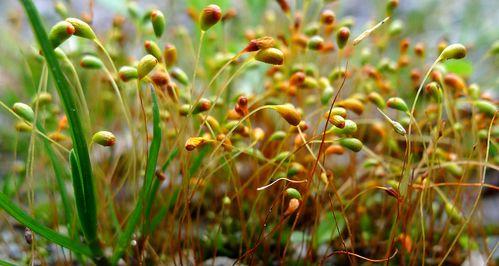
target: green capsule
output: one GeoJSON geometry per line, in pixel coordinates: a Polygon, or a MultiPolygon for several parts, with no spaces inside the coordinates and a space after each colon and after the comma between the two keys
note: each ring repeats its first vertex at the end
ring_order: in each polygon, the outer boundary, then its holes
{"type": "Polygon", "coordinates": [[[18,102],[13,105],[12,110],[18,115],[24,119],[29,122],[33,122],[34,118],[34,113],[32,109],[29,105],[22,103],[18,102]]]}
{"type": "Polygon", "coordinates": [[[331,115],[339,115],[343,117],[344,118],[348,117],[347,116],[347,110],[345,108],[341,107],[334,107],[332,108],[331,109],[331,115]]]}
{"type": "Polygon", "coordinates": [[[179,107],[179,115],[184,116],[188,116],[191,108],[193,106],[189,104],[184,104],[179,107]]]}
{"type": "Polygon", "coordinates": [[[375,92],[371,92],[370,94],[369,92],[368,98],[371,102],[377,106],[378,108],[383,109],[386,107],[386,104],[383,98],[379,93],[375,92]]]}
{"type": "Polygon", "coordinates": [[[326,77],[320,77],[318,80],[319,88],[324,90],[325,89],[329,87],[331,87],[331,85],[329,81],[326,77]]]}
{"type": "Polygon", "coordinates": [[[343,139],[339,139],[339,144],[345,148],[352,150],[350,151],[358,152],[362,149],[363,145],[361,141],[355,138],[341,138],[343,139]]]}
{"type": "Polygon", "coordinates": [[[346,69],[342,67],[335,67],[331,72],[328,77],[331,82],[333,82],[338,79],[344,77],[346,73],[346,69]]]}
{"type": "Polygon", "coordinates": [[[68,18],[64,21],[71,23],[75,29],[74,35],[77,36],[88,39],[92,40],[96,39],[96,35],[95,34],[91,27],[85,22],[79,19],[75,18],[68,18]]]}
{"type": "Polygon", "coordinates": [[[387,100],[387,106],[390,108],[398,110],[404,112],[408,112],[409,110],[408,106],[407,105],[404,100],[398,97],[392,97],[387,100]]]}
{"type": "Polygon", "coordinates": [[[320,27],[319,23],[313,22],[311,24],[307,26],[304,30],[305,35],[309,36],[313,36],[319,33],[320,27]]]}
{"type": "Polygon", "coordinates": [[[300,200],[302,199],[301,193],[296,189],[294,188],[289,188],[285,190],[287,191],[286,192],[287,196],[300,200]]]}
{"type": "Polygon", "coordinates": [[[160,38],[162,35],[165,29],[166,25],[166,20],[163,13],[159,10],[155,9],[150,12],[150,18],[153,28],[155,34],[157,38],[160,38]]]}
{"type": "Polygon", "coordinates": [[[181,69],[177,67],[173,67],[170,71],[170,75],[179,82],[184,85],[188,85],[189,84],[189,80],[187,74],[181,69]]]}
{"type": "Polygon", "coordinates": [[[32,104],[34,105],[36,104],[40,106],[43,106],[51,103],[53,98],[52,99],[52,95],[46,92],[39,92],[41,93],[37,94],[35,98],[33,99],[32,104]]]}
{"type": "Polygon", "coordinates": [[[362,165],[363,168],[368,169],[379,165],[380,163],[377,159],[371,158],[369,158],[365,160],[362,165]]]}
{"type": "Polygon", "coordinates": [[[124,66],[119,69],[119,76],[122,81],[127,82],[133,79],[137,79],[138,77],[138,72],[136,68],[135,67],[125,66],[124,66]]]}
{"type": "Polygon", "coordinates": [[[222,12],[219,6],[213,4],[208,6],[203,9],[200,15],[200,28],[204,31],[208,30],[210,28],[216,24],[221,20],[222,16],[222,12]]]}
{"type": "Polygon", "coordinates": [[[291,177],[297,175],[297,174],[305,171],[305,170],[304,166],[299,163],[295,162],[293,162],[289,168],[287,174],[287,176],[291,177]]]}
{"type": "Polygon", "coordinates": [[[462,176],[464,172],[463,168],[458,165],[459,164],[454,163],[450,163],[446,165],[445,168],[449,173],[456,177],[458,177],[462,176]]]}
{"type": "Polygon", "coordinates": [[[314,35],[316,36],[311,37],[308,42],[308,48],[311,50],[321,50],[324,44],[324,39],[320,36],[318,35],[314,35]]]}
{"type": "Polygon", "coordinates": [[[231,204],[231,200],[228,196],[224,196],[223,200],[222,198],[222,203],[225,205],[229,205],[231,204]]]}
{"type": "Polygon", "coordinates": [[[269,141],[278,141],[283,140],[286,136],[286,132],[282,131],[276,131],[269,137],[269,141]]]}
{"type": "Polygon", "coordinates": [[[154,56],[158,61],[159,62],[163,61],[162,60],[162,55],[161,50],[157,44],[156,43],[156,42],[149,40],[148,40],[144,42],[144,47],[147,53],[154,56]]]}
{"type": "Polygon", "coordinates": [[[258,159],[258,161],[262,162],[266,161],[266,157],[263,154],[259,149],[251,148],[247,148],[249,149],[245,149],[244,152],[249,155],[258,159]]]}
{"type": "Polygon", "coordinates": [[[211,108],[212,104],[210,100],[203,98],[201,98],[197,104],[195,106],[192,112],[192,114],[196,114],[207,111],[211,108]]]}
{"type": "Polygon", "coordinates": [[[478,100],[474,102],[474,106],[478,109],[478,111],[485,114],[490,117],[493,117],[497,110],[497,109],[496,105],[488,101],[484,100],[478,100]]]}
{"type": "Polygon", "coordinates": [[[80,62],[80,66],[87,69],[102,69],[104,66],[102,61],[98,58],[94,56],[90,55],[85,55],[81,60],[80,62]]]}
{"type": "Polygon", "coordinates": [[[149,55],[146,55],[139,61],[137,69],[138,74],[138,78],[141,79],[148,75],[154,68],[157,65],[158,61],[154,56],[147,54],[149,55]]]}
{"type": "Polygon", "coordinates": [[[284,55],[282,51],[276,48],[267,48],[265,49],[259,50],[255,56],[256,60],[261,62],[273,65],[282,65],[284,61],[284,55]]]}
{"type": "Polygon", "coordinates": [[[443,60],[456,59],[460,59],[465,57],[467,53],[466,47],[461,44],[457,43],[456,44],[452,44],[447,46],[442,52],[439,57],[443,60]]]}
{"type": "Polygon", "coordinates": [[[452,221],[456,223],[462,222],[464,219],[461,212],[452,204],[452,203],[448,202],[444,204],[445,208],[445,211],[452,221]]]}
{"type": "Polygon", "coordinates": [[[273,159],[274,161],[279,162],[289,159],[291,159],[292,155],[292,153],[288,151],[283,151],[285,152],[282,152],[276,155],[273,159]]]}
{"type": "Polygon", "coordinates": [[[486,140],[488,137],[488,131],[486,129],[482,129],[478,131],[478,134],[477,134],[480,139],[486,140]]]}
{"type": "Polygon", "coordinates": [[[308,89],[315,89],[319,87],[319,85],[316,79],[310,76],[306,76],[301,87],[301,88],[308,89]]]}
{"type": "Polygon", "coordinates": [[[394,20],[391,24],[389,28],[389,32],[390,36],[396,36],[402,33],[403,29],[404,29],[404,25],[402,21],[400,20],[394,20]]]}
{"type": "Polygon", "coordinates": [[[64,19],[67,18],[68,14],[68,11],[66,7],[63,2],[58,1],[58,2],[55,3],[54,8],[56,12],[60,17],[64,19]]]}
{"type": "Polygon", "coordinates": [[[331,133],[331,132],[337,135],[347,135],[355,133],[357,130],[357,126],[355,122],[351,120],[347,119],[345,120],[345,124],[343,128],[335,127],[337,126],[332,126],[327,132],[327,133],[331,133]]]}
{"type": "Polygon", "coordinates": [[[61,21],[57,23],[51,28],[51,29],[48,35],[49,40],[51,43],[54,49],[56,48],[74,34],[75,34],[75,28],[73,25],[66,21],[61,21]]]}
{"type": "Polygon", "coordinates": [[[93,135],[92,140],[93,142],[103,146],[112,146],[115,144],[116,140],[116,138],[113,133],[112,133],[108,131],[99,131],[93,135]]]}
{"type": "Polygon", "coordinates": [[[336,35],[336,41],[339,49],[343,49],[344,47],[347,43],[350,36],[350,29],[346,27],[341,27],[338,31],[336,35]]]}
{"type": "Polygon", "coordinates": [[[324,105],[329,104],[334,94],[334,90],[333,87],[329,86],[325,88],[324,89],[322,92],[321,99],[321,103],[324,105]]]}
{"type": "Polygon", "coordinates": [[[470,85],[468,89],[468,93],[471,98],[475,100],[478,100],[480,96],[480,87],[475,83],[474,83],[470,85]]]}

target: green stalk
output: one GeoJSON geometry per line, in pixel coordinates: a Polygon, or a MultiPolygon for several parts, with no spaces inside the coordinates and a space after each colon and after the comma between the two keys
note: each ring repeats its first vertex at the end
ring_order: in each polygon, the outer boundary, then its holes
{"type": "Polygon", "coordinates": [[[48,39],[47,34],[44,28],[39,14],[32,0],[20,0],[27,14],[36,37],[41,47],[42,51],[53,77],[59,94],[70,126],[72,139],[74,148],[71,157],[73,165],[73,179],[76,178],[80,180],[73,180],[74,187],[80,221],[83,232],[92,252],[92,259],[98,264],[106,264],[106,259],[102,258],[103,254],[97,236],[97,224],[96,205],[94,189],[92,177],[92,170],[85,136],[80,116],[76,108],[76,100],[70,90],[71,87],[65,77],[58,62],[52,46],[48,39]],[[78,167],[74,169],[76,164],[78,167]],[[77,191],[82,193],[76,193],[77,191]]]}
{"type": "Polygon", "coordinates": [[[139,198],[133,211],[122,233],[118,238],[114,253],[111,259],[112,265],[116,265],[128,247],[134,231],[143,213],[144,208],[148,209],[145,204],[148,204],[147,200],[150,194],[157,163],[161,141],[161,133],[159,111],[159,107],[156,94],[153,88],[151,88],[151,93],[153,106],[152,110],[153,112],[153,139],[152,139],[147,162],[143,186],[140,193],[139,198]]]}

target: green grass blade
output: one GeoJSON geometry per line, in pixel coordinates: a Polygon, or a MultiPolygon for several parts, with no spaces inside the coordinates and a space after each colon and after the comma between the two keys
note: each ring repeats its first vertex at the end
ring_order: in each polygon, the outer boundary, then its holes
{"type": "MultiPolygon", "coordinates": [[[[150,195],[148,199],[146,211],[146,217],[149,217],[151,208],[152,208],[153,202],[154,199],[161,184],[159,179],[158,178],[154,178],[152,186],[150,195]]],[[[178,153],[178,148],[175,148],[171,153],[164,164],[163,165],[161,169],[163,171],[165,171],[170,163],[176,156],[178,153]]]]}
{"type": "Polygon", "coordinates": [[[0,259],[0,266],[14,266],[18,265],[11,262],[9,262],[5,260],[0,259]]]}
{"type": "Polygon", "coordinates": [[[74,240],[60,234],[41,224],[30,216],[6,197],[3,193],[0,193],[0,207],[20,223],[29,228],[34,232],[39,235],[51,241],[72,251],[83,255],[90,256],[92,254],[89,248],[79,243],[74,240]]]}
{"type": "Polygon", "coordinates": [[[159,111],[159,107],[155,91],[151,88],[152,101],[153,105],[152,112],[153,110],[153,138],[150,146],[143,187],[142,187],[139,198],[133,211],[122,233],[119,237],[117,243],[114,253],[111,259],[111,264],[116,265],[119,259],[121,258],[129,244],[134,231],[142,215],[144,208],[147,209],[144,203],[147,203],[151,191],[152,183],[155,174],[161,141],[161,133],[159,111]]]}
{"type": "Polygon", "coordinates": [[[85,206],[86,217],[79,217],[84,234],[94,254],[94,261],[100,261],[102,254],[98,243],[97,234],[97,223],[96,206],[92,176],[92,170],[85,136],[80,116],[76,108],[76,100],[71,91],[70,86],[62,71],[42,23],[40,16],[32,0],[20,0],[27,14],[37,40],[41,47],[42,51],[53,77],[66,114],[71,131],[72,140],[75,153],[75,158],[78,162],[81,179],[82,188],[80,189],[85,195],[85,204],[77,204],[77,207],[85,206]]]}

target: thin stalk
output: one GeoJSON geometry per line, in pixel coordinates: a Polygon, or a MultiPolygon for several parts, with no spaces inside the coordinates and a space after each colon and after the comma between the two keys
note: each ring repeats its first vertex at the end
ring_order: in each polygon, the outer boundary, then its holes
{"type": "MultiPolygon", "coordinates": [[[[461,226],[453,241],[451,245],[442,259],[437,266],[441,266],[449,255],[457,241],[459,240],[460,236],[467,225],[470,221],[479,203],[483,188],[483,184],[485,184],[485,179],[487,167],[484,165],[480,182],[481,185],[479,189],[478,194],[474,202],[470,212],[461,226]]],[[[492,119],[488,129],[487,140],[487,144],[485,156],[484,160],[487,164],[489,157],[490,146],[491,142],[491,134],[492,128],[494,124],[494,121],[498,112],[496,111],[492,119]]],[[[434,188],[437,189],[437,187],[434,188]]]]}
{"type": "Polygon", "coordinates": [[[194,89],[195,91],[195,86],[198,68],[199,66],[200,56],[204,40],[205,32],[206,31],[201,31],[199,40],[199,44],[196,56],[193,73],[191,86],[188,86],[188,91],[189,99],[191,102],[194,89]]]}
{"type": "Polygon", "coordinates": [[[57,142],[53,140],[49,137],[43,132],[38,129],[39,128],[33,127],[33,126],[30,122],[25,120],[14,112],[13,113],[12,109],[7,106],[4,102],[0,100],[0,106],[6,110],[15,117],[20,120],[23,121],[34,128],[32,129],[44,139],[47,141],[48,141],[67,153],[71,152],[68,149],[57,142]]]}
{"type": "Polygon", "coordinates": [[[137,153],[136,148],[137,144],[136,142],[135,133],[132,122],[131,115],[129,112],[129,109],[125,101],[124,101],[117,84],[109,71],[106,67],[104,67],[104,71],[105,71],[107,77],[111,83],[113,89],[115,93],[118,98],[120,106],[125,117],[127,125],[130,131],[130,133],[132,144],[132,148],[131,146],[132,152],[132,175],[133,177],[137,173],[136,168],[136,163],[137,153]]]}

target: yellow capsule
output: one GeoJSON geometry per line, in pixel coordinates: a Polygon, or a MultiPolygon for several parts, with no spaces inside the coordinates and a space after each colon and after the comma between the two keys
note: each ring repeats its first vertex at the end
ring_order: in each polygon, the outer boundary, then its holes
{"type": "Polygon", "coordinates": [[[284,55],[282,51],[276,48],[266,48],[268,49],[259,50],[256,55],[255,59],[261,62],[274,65],[282,65],[284,61],[284,55]]]}
{"type": "Polygon", "coordinates": [[[292,104],[284,104],[282,105],[277,105],[270,107],[273,109],[277,111],[281,116],[283,118],[291,125],[296,126],[298,126],[301,121],[301,115],[292,104]]]}
{"type": "Polygon", "coordinates": [[[146,55],[140,60],[137,68],[138,78],[141,79],[148,75],[154,68],[157,65],[158,61],[155,57],[149,54],[147,55],[146,55]]]}
{"type": "Polygon", "coordinates": [[[467,53],[467,51],[464,45],[457,43],[456,44],[452,44],[447,46],[442,52],[439,57],[443,60],[454,59],[460,59],[465,57],[467,53]]]}

